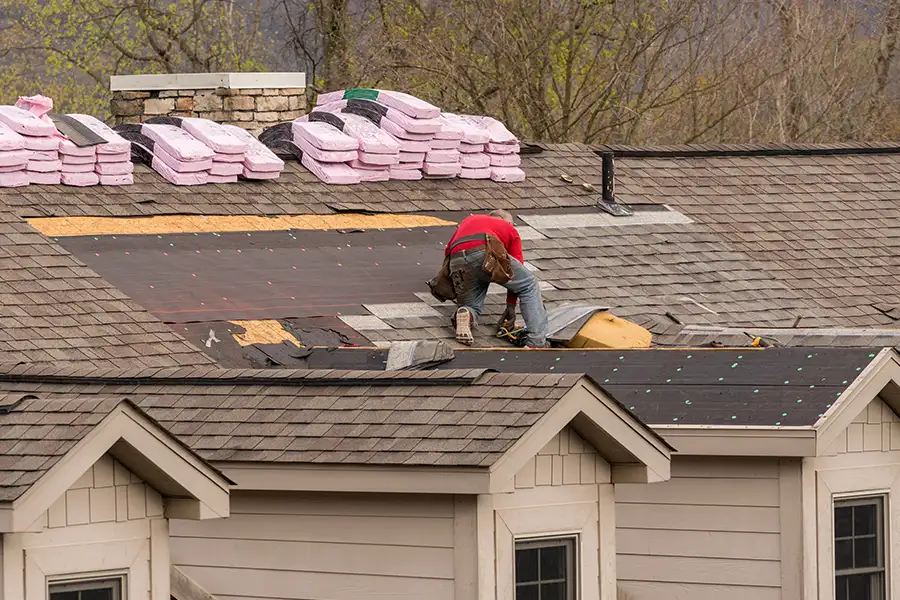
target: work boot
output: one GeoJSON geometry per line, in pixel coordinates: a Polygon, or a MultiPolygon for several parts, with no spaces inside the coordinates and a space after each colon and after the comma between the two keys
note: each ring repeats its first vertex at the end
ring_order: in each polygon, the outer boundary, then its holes
{"type": "Polygon", "coordinates": [[[469,310],[465,308],[459,308],[456,313],[455,318],[456,338],[457,342],[467,345],[474,345],[474,337],[471,330],[471,323],[472,319],[469,310]]]}
{"type": "Polygon", "coordinates": [[[525,343],[525,348],[530,349],[547,349],[552,348],[548,341],[540,345],[538,345],[533,342],[529,341],[525,343]]]}

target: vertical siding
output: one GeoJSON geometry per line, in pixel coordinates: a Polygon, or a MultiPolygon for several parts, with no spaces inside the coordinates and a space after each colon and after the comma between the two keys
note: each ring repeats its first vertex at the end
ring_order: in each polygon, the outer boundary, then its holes
{"type": "Polygon", "coordinates": [[[674,456],[672,463],[672,480],[649,485],[616,485],[618,580],[619,600],[721,600],[781,600],[779,465],[776,459],[710,459],[674,456]]]}
{"type": "Polygon", "coordinates": [[[257,493],[233,491],[230,518],[207,521],[170,520],[171,560],[189,577],[219,599],[363,600],[370,598],[452,600],[454,592],[454,497],[331,494],[257,493]]]}
{"type": "Polygon", "coordinates": [[[833,453],[842,454],[869,452],[886,452],[900,450],[900,420],[890,407],[878,397],[868,405],[867,409],[861,412],[835,442],[831,449],[833,453]]]}
{"type": "Polygon", "coordinates": [[[597,452],[573,430],[567,427],[556,436],[532,459],[515,475],[515,489],[528,489],[547,486],[564,486],[593,484],[608,480],[603,478],[603,471],[608,468],[602,460],[598,460],[597,452]]]}
{"type": "Polygon", "coordinates": [[[162,499],[159,494],[109,455],[104,455],[70,487],[68,491],[55,502],[43,517],[43,522],[47,528],[56,528],[97,523],[129,521],[151,517],[161,517],[163,513],[162,499]]]}

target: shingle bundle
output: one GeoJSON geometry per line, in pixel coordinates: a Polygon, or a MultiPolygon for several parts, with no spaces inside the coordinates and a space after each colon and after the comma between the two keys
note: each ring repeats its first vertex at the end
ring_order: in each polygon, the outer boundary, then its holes
{"type": "Polygon", "coordinates": [[[0,120],[24,138],[24,149],[30,151],[26,171],[29,183],[52,184],[60,184],[61,163],[58,150],[60,138],[56,129],[52,122],[46,122],[39,117],[24,109],[17,106],[0,106],[0,120]]]}
{"type": "Polygon", "coordinates": [[[358,142],[357,156],[347,164],[358,173],[361,181],[385,181],[389,179],[391,166],[399,164],[401,147],[397,140],[366,117],[356,114],[345,112],[338,102],[322,107],[318,107],[306,117],[309,122],[325,122],[358,142]]]}
{"type": "Polygon", "coordinates": [[[199,185],[208,183],[209,171],[212,167],[215,152],[181,128],[174,125],[157,123],[145,123],[141,125],[118,125],[116,131],[132,143],[132,161],[145,163],[171,183],[178,185],[199,185]]]}
{"type": "Polygon", "coordinates": [[[247,179],[277,179],[280,175],[284,168],[284,162],[249,132],[242,128],[231,125],[222,125],[223,129],[246,144],[247,149],[242,158],[242,176],[247,179]]]}
{"type": "Polygon", "coordinates": [[[66,116],[75,120],[106,141],[95,146],[80,148],[68,140],[60,143],[60,151],[63,167],[63,176],[68,178],[68,174],[94,172],[100,185],[133,185],[133,164],[131,160],[131,143],[101,121],[90,115],[71,114],[66,116]]]}
{"type": "Polygon", "coordinates": [[[243,159],[248,149],[248,145],[242,140],[234,136],[221,125],[210,120],[197,118],[185,118],[180,120],[180,124],[183,129],[214,152],[208,178],[208,183],[230,183],[238,181],[238,176],[244,173],[243,159]]]}
{"type": "Polygon", "coordinates": [[[21,135],[14,131],[4,122],[0,121],[0,187],[17,187],[29,185],[29,180],[26,169],[31,153],[25,149],[25,140],[21,135]]]}
{"type": "Polygon", "coordinates": [[[291,141],[299,151],[301,163],[321,180],[331,184],[355,184],[362,180],[362,175],[348,164],[358,158],[359,141],[339,130],[335,125],[322,121],[297,121],[291,123],[291,141]]]}

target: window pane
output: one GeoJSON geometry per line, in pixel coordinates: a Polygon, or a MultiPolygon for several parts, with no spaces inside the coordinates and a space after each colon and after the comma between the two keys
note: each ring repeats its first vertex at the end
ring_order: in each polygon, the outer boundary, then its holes
{"type": "Polygon", "coordinates": [[[538,591],[539,587],[536,583],[532,585],[521,585],[516,587],[516,600],[539,600],[538,591]]]}
{"type": "Polygon", "coordinates": [[[835,518],[834,533],[835,537],[850,537],[852,534],[852,507],[835,507],[835,518]]]}
{"type": "Polygon", "coordinates": [[[876,596],[872,596],[872,575],[866,574],[847,576],[848,582],[848,600],[875,600],[876,596]]]}
{"type": "Polygon", "coordinates": [[[78,591],[64,591],[62,592],[50,592],[50,600],[79,600],[78,591]]]}
{"type": "Polygon", "coordinates": [[[869,537],[867,538],[858,538],[854,540],[855,550],[855,558],[854,567],[859,568],[877,566],[876,537],[869,537]]]}
{"type": "Polygon", "coordinates": [[[875,504],[868,504],[853,507],[854,519],[853,530],[853,535],[857,536],[862,535],[875,535],[877,528],[877,512],[875,504]]]}
{"type": "Polygon", "coordinates": [[[543,584],[541,587],[541,595],[540,600],[567,600],[566,595],[566,583],[552,583],[550,584],[543,584]]]}
{"type": "Polygon", "coordinates": [[[853,540],[841,540],[835,542],[835,569],[838,570],[849,569],[853,567],[853,540]]]}
{"type": "Polygon", "coordinates": [[[836,595],[835,600],[849,600],[848,595],[848,585],[847,576],[837,576],[836,579],[836,595]]]}
{"type": "Polygon", "coordinates": [[[515,578],[517,583],[530,582],[538,581],[538,555],[539,551],[536,547],[529,549],[524,549],[516,550],[516,555],[515,578]]]}
{"type": "Polygon", "coordinates": [[[564,579],[566,576],[566,562],[567,546],[556,546],[556,547],[541,548],[540,563],[540,579],[543,581],[559,579],[564,579]]]}
{"type": "Polygon", "coordinates": [[[105,588],[103,589],[98,589],[82,591],[80,600],[113,600],[113,590],[110,588],[105,588]]]}

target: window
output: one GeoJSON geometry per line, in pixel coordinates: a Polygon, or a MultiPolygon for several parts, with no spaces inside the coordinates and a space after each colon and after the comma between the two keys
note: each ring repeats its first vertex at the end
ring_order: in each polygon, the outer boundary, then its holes
{"type": "Polygon", "coordinates": [[[834,509],[834,537],[836,600],[884,600],[886,596],[885,587],[885,572],[884,497],[871,497],[836,501],[834,509]]]}
{"type": "Polygon", "coordinates": [[[529,540],[517,542],[515,549],[515,575],[516,589],[515,600],[576,600],[575,571],[575,538],[562,538],[558,539],[529,540]]]}
{"type": "Polygon", "coordinates": [[[123,582],[123,577],[73,581],[54,583],[49,584],[49,600],[122,600],[123,582]]]}

